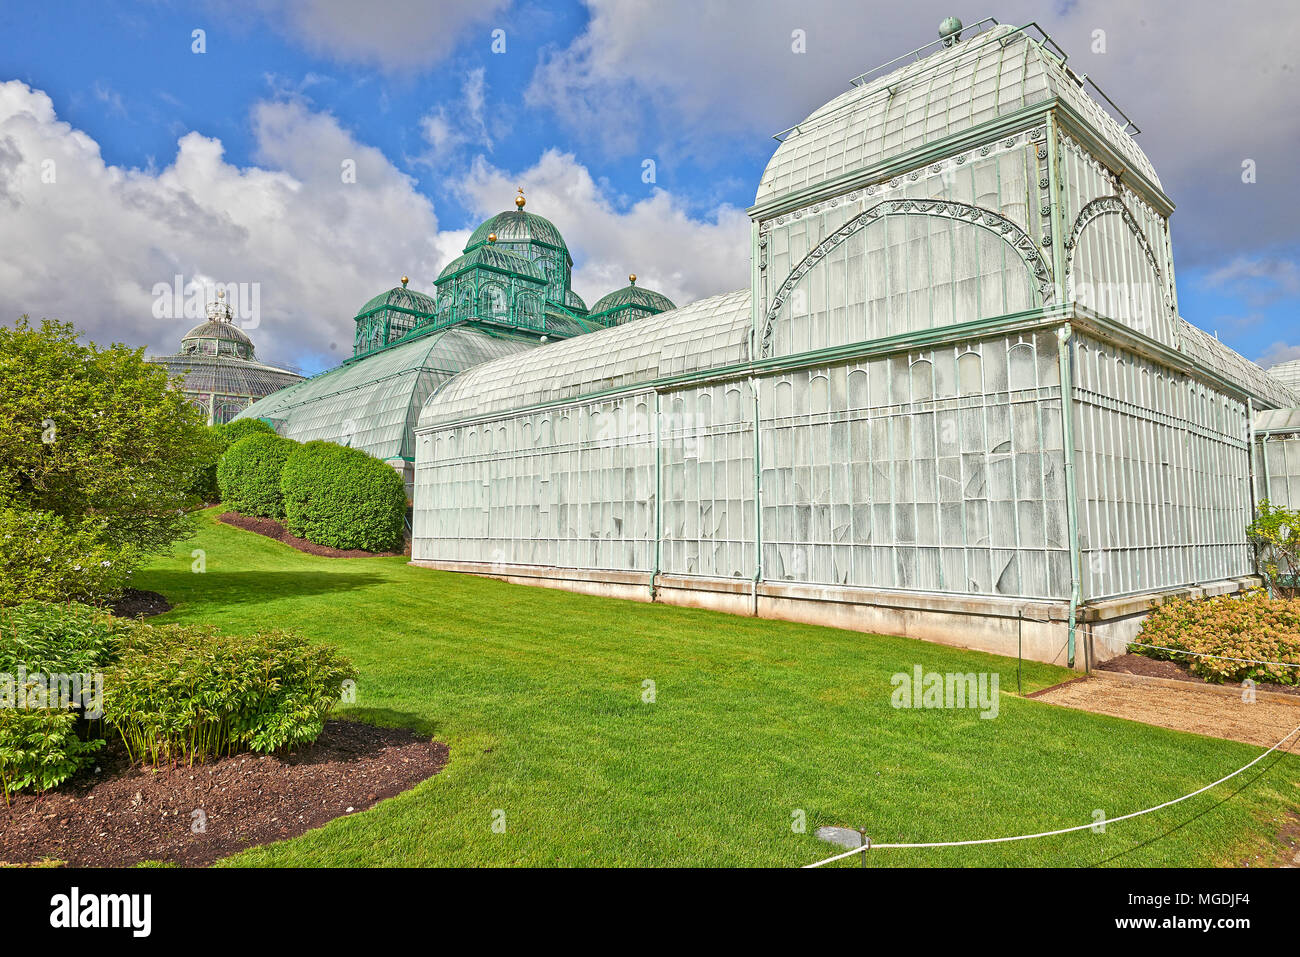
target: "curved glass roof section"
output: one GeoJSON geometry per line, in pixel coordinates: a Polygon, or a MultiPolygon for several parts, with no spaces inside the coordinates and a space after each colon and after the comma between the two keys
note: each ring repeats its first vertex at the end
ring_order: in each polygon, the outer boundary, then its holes
{"type": "Polygon", "coordinates": [[[449,263],[440,273],[436,281],[441,282],[473,268],[480,268],[512,275],[519,275],[543,284],[547,282],[546,276],[536,264],[524,257],[488,243],[481,245],[467,247],[466,252],[449,263]]]}
{"type": "Polygon", "coordinates": [[[872,166],[1055,96],[1085,117],[1113,149],[1158,188],[1162,188],[1151,162],[1124,127],[1087,93],[1059,57],[1020,28],[1000,24],[849,91],[828,102],[791,130],[778,148],[763,173],[754,204],[761,205],[817,184],[868,169],[872,166]]]}
{"type": "Polygon", "coordinates": [[[433,318],[436,313],[436,303],[432,297],[407,288],[403,286],[397,286],[370,299],[358,311],[355,317],[359,318],[389,307],[395,307],[400,310],[423,315],[433,318]]]}
{"type": "Polygon", "coordinates": [[[248,346],[251,355],[252,349],[252,342],[249,336],[231,322],[218,319],[209,319],[188,331],[182,338],[181,343],[185,343],[192,340],[211,339],[233,342],[248,346]]]}
{"type": "Polygon", "coordinates": [[[640,307],[656,312],[666,312],[676,308],[675,304],[665,296],[652,290],[631,284],[627,286],[610,293],[598,300],[592,308],[592,313],[601,313],[624,307],[640,307]]]}
{"type": "Polygon", "coordinates": [[[467,251],[478,245],[488,243],[488,236],[495,232],[498,243],[533,242],[568,252],[567,247],[560,233],[553,223],[541,216],[520,209],[504,211],[485,221],[474,230],[466,246],[467,251]]]}
{"type": "Polygon", "coordinates": [[[183,376],[182,390],[188,392],[257,397],[264,396],[303,380],[299,374],[255,361],[224,355],[184,354],[152,357],[147,361],[166,367],[169,376],[183,376]]]}
{"type": "Polygon", "coordinates": [[[1213,336],[1183,319],[1179,347],[1181,351],[1223,379],[1258,397],[1281,407],[1300,405],[1300,395],[1274,376],[1221,342],[1213,336]]]}
{"type": "Polygon", "coordinates": [[[283,436],[299,441],[322,439],[359,448],[382,459],[413,457],[411,430],[424,402],[439,384],[475,365],[533,348],[535,341],[503,335],[497,337],[475,329],[454,326],[339,367],[276,392],[244,409],[236,418],[263,418],[271,421],[283,436]]]}
{"type": "Polygon", "coordinates": [[[664,377],[727,366],[748,360],[751,325],[751,292],[745,290],[712,297],[627,325],[602,330],[479,366],[448,382],[430,400],[419,417],[420,428],[471,418],[485,417],[546,403],[577,399],[587,395],[646,384],[664,377]]]}

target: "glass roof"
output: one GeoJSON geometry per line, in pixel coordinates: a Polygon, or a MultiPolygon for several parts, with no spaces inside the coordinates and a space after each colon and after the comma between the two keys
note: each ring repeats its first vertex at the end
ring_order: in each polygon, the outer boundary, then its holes
{"type": "Polygon", "coordinates": [[[747,361],[751,319],[751,294],[746,290],[709,298],[630,324],[595,332],[477,367],[451,381],[431,399],[419,418],[421,427],[525,407],[650,382],[660,378],[747,361]]]}
{"type": "Polygon", "coordinates": [[[999,25],[854,89],[830,101],[793,129],[780,145],[765,170],[754,202],[757,206],[834,178],[854,173],[1024,107],[1058,97],[1086,117],[1107,142],[1157,187],[1161,187],[1153,166],[1129,133],[1106,110],[1086,93],[1057,58],[1038,41],[1009,25],[999,25]]]}
{"type": "Polygon", "coordinates": [[[258,397],[266,396],[284,387],[302,381],[302,377],[296,373],[257,362],[226,355],[181,354],[148,358],[150,362],[164,366],[170,376],[182,376],[184,380],[182,391],[258,397]]]}
{"type": "Polygon", "coordinates": [[[1256,414],[1255,423],[1256,432],[1277,433],[1300,433],[1300,408],[1289,408],[1260,411],[1256,414]]]}
{"type": "Polygon", "coordinates": [[[1280,381],[1209,334],[1183,319],[1179,350],[1210,370],[1254,396],[1282,407],[1300,405],[1300,396],[1280,381]]]}
{"type": "Polygon", "coordinates": [[[264,418],[273,422],[280,434],[298,441],[322,439],[362,449],[381,459],[413,456],[412,429],[423,403],[437,385],[469,367],[533,348],[535,340],[505,335],[495,336],[481,330],[461,326],[446,329],[345,364],[266,397],[243,410],[236,418],[264,418]]]}

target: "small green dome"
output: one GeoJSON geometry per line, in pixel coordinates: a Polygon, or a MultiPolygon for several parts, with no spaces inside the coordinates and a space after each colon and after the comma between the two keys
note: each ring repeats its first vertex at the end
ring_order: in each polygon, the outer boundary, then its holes
{"type": "Polygon", "coordinates": [[[367,301],[358,311],[356,315],[359,318],[388,307],[395,307],[433,317],[436,311],[435,300],[431,297],[400,285],[379,294],[367,301]]]}
{"type": "Polygon", "coordinates": [[[569,288],[566,292],[564,304],[566,308],[580,312],[585,314],[589,311],[584,300],[573,290],[569,288]]]}
{"type": "Polygon", "coordinates": [[[657,292],[630,283],[628,286],[610,293],[598,300],[592,308],[592,313],[602,313],[631,306],[657,313],[676,309],[675,304],[665,296],[657,292]]]}

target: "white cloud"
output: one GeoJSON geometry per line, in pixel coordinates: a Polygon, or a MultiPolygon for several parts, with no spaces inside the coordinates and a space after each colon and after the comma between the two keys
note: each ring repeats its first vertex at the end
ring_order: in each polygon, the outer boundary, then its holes
{"type": "Polygon", "coordinates": [[[460,103],[450,108],[443,104],[424,115],[419,122],[421,133],[429,149],[413,159],[416,163],[437,168],[462,156],[467,147],[493,150],[493,139],[488,127],[485,114],[486,88],[485,69],[480,67],[468,72],[462,87],[460,103]]]}
{"type": "MultiPolygon", "coordinates": [[[[251,331],[261,359],[327,366],[349,354],[356,307],[408,274],[414,287],[430,293],[439,268],[463,249],[468,231],[440,231],[431,201],[377,149],[359,142],[332,117],[295,100],[261,102],[252,111],[255,165],[240,169],[226,160],[220,140],[192,131],[180,137],[175,159],[161,170],[126,169],[105,163],[94,139],[58,119],[49,96],[18,81],[0,83],[0,284],[0,321],[11,322],[22,313],[71,321],[96,341],[148,346],[153,353],[173,352],[194,318],[154,318],[154,286],[180,274],[187,280],[260,284],[261,325],[251,331]],[[343,164],[355,166],[356,183],[343,183],[343,164]],[[47,167],[54,171],[54,183],[41,181],[47,167]]],[[[530,209],[552,219],[567,238],[577,265],[575,287],[590,302],[625,283],[629,271],[679,303],[748,284],[748,217],[737,207],[720,206],[704,219],[693,217],[679,199],[659,189],[634,202],[611,196],[572,155],[549,150],[528,170],[505,173],[481,158],[454,184],[483,218],[513,205],[516,184],[526,186],[530,209]]]]}
{"type": "Polygon", "coordinates": [[[1281,363],[1300,359],[1300,345],[1293,345],[1280,341],[1271,344],[1255,362],[1266,369],[1281,363]]]}
{"type": "Polygon", "coordinates": [[[485,49],[490,42],[490,30],[510,4],[510,0],[399,0],[245,0],[232,8],[242,15],[250,9],[262,12],[282,32],[312,51],[344,62],[376,67],[389,72],[414,71],[431,67],[447,57],[466,36],[482,29],[485,49]]]}
{"type": "Polygon", "coordinates": [[[548,149],[531,168],[516,172],[501,171],[479,158],[458,185],[468,204],[483,218],[513,207],[516,186],[523,185],[527,198],[527,210],[552,220],[564,237],[575,262],[573,287],[591,306],[601,295],[626,285],[629,272],[636,272],[639,285],[661,292],[680,305],[711,295],[749,286],[749,218],[741,208],[719,205],[705,220],[692,217],[676,196],[656,188],[645,197],[625,205],[617,203],[571,154],[548,149]]]}
{"type": "Polygon", "coordinates": [[[333,118],[292,102],[260,103],[252,114],[259,165],[241,169],[225,161],[221,141],[191,131],[180,138],[174,162],[157,172],[106,165],[95,140],[58,119],[49,96],[18,81],[0,83],[0,205],[6,224],[0,235],[0,320],[8,323],[22,313],[71,321],[96,341],[121,341],[171,353],[193,319],[156,319],[152,313],[154,284],[172,282],[173,276],[261,284],[260,327],[250,331],[262,359],[315,364],[348,354],[352,317],[359,304],[407,273],[417,288],[429,290],[440,253],[433,205],[380,151],[356,142],[333,118]],[[355,161],[356,183],[343,183],[340,169],[345,160],[355,161]]]}
{"type": "Polygon", "coordinates": [[[1241,296],[1250,304],[1256,306],[1268,305],[1280,299],[1300,295],[1300,266],[1295,261],[1265,256],[1256,257],[1238,256],[1230,262],[1208,273],[1203,281],[1206,286],[1227,290],[1241,296]]]}
{"type": "MultiPolygon", "coordinates": [[[[758,153],[776,148],[766,135],[796,123],[846,88],[850,78],[936,39],[938,22],[953,11],[950,0],[917,0],[901,5],[846,3],[841,0],[748,0],[739,16],[736,4],[675,0],[633,5],[619,0],[584,0],[590,15],[586,29],[568,45],[543,55],[526,95],[529,105],[547,107],[586,143],[624,156],[635,151],[684,152],[704,157],[717,148],[719,135],[758,153]],[[792,52],[792,32],[804,30],[807,53],[792,52]]],[[[1234,252],[1295,239],[1294,157],[1300,149],[1300,113],[1293,108],[1296,67],[1290,52],[1300,47],[1300,21],[1290,0],[1258,0],[1247,16],[1226,16],[1221,2],[1190,0],[1162,12],[1130,0],[1078,0],[1045,14],[1040,0],[1004,0],[999,19],[1021,25],[1037,19],[1070,55],[1070,66],[1095,78],[1144,131],[1137,139],[1155,164],[1167,191],[1182,207],[1175,220],[1178,249],[1189,261],[1208,262],[1234,252]],[[1257,162],[1258,183],[1241,183],[1242,161],[1257,162]],[[1096,31],[1104,31],[1105,52],[1094,52],[1096,31]]]]}

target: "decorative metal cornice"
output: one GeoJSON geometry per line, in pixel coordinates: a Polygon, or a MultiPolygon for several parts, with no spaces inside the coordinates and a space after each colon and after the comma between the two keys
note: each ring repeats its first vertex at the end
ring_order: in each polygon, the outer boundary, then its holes
{"type": "Polygon", "coordinates": [[[979,226],[997,235],[1013,247],[1025,262],[1037,282],[1043,306],[1050,306],[1054,298],[1053,280],[1050,269],[1033,238],[1014,222],[991,210],[970,204],[947,200],[911,199],[882,200],[848,221],[809,252],[796,266],[778,289],[766,314],[761,340],[761,357],[770,357],[776,320],[782,307],[793,288],[821,259],[863,228],[887,216],[908,215],[936,216],[979,226]]]}

